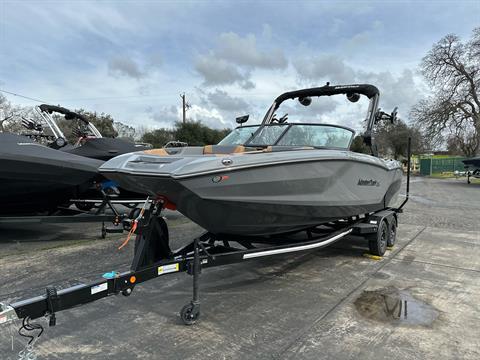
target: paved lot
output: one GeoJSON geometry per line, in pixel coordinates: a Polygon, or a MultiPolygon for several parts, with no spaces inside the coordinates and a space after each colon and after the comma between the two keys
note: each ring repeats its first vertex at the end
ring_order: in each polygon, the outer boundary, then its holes
{"type": "MultiPolygon", "coordinates": [[[[183,273],[157,279],[138,286],[131,298],[113,297],[58,314],[57,327],[47,329],[36,347],[41,359],[256,359],[371,359],[430,359],[447,358],[480,359],[480,184],[467,185],[466,181],[413,178],[411,186],[412,197],[401,218],[397,245],[380,262],[365,258],[366,243],[354,238],[347,239],[320,251],[259,260],[205,270],[202,274],[202,315],[199,323],[191,327],[182,325],[177,312],[191,298],[191,278],[183,273]],[[388,317],[389,301],[397,296],[408,301],[408,315],[388,317]]],[[[106,271],[128,269],[133,245],[120,252],[116,249],[121,240],[119,236],[110,236],[105,240],[98,240],[99,224],[71,226],[42,226],[0,229],[0,299],[10,301],[42,293],[48,284],[71,285],[96,278],[106,271]]],[[[200,228],[180,216],[169,214],[172,248],[201,232],[200,228]]],[[[0,358],[15,357],[25,341],[17,336],[12,351],[9,333],[4,327],[0,332],[0,358]]]]}

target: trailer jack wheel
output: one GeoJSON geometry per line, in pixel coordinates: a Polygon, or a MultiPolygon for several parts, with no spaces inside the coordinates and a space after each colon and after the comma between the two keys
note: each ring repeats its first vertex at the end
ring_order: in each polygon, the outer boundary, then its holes
{"type": "Polygon", "coordinates": [[[128,288],[126,289],[125,289],[121,292],[123,296],[127,297],[131,295],[133,291],[133,289],[132,288],[128,288]]]}
{"type": "Polygon", "coordinates": [[[382,220],[379,225],[377,232],[371,235],[367,238],[369,242],[369,250],[372,255],[381,256],[385,254],[390,233],[388,225],[386,221],[382,220]]]}
{"type": "Polygon", "coordinates": [[[192,325],[196,322],[200,315],[200,306],[195,304],[191,303],[185,305],[181,310],[180,314],[181,318],[185,325],[192,325]]]}

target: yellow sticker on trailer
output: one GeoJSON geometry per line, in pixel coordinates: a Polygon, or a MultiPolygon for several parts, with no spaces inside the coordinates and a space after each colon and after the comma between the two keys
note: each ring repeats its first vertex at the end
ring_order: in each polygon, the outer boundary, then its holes
{"type": "Polygon", "coordinates": [[[178,272],[179,270],[179,263],[174,263],[176,264],[172,264],[161,266],[158,267],[158,275],[162,275],[167,273],[178,272]]]}

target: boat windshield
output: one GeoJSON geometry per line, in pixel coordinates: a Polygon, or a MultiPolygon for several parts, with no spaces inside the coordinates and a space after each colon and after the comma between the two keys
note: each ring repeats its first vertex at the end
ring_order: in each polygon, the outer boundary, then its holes
{"type": "Polygon", "coordinates": [[[261,125],[256,125],[254,126],[247,126],[239,127],[235,129],[231,132],[222,140],[217,145],[242,145],[251,139],[257,130],[261,125]]]}
{"type": "Polygon", "coordinates": [[[349,129],[333,125],[319,124],[274,124],[263,126],[246,145],[249,146],[267,146],[271,145],[288,146],[309,146],[316,147],[343,148],[348,149],[352,140],[354,135],[354,131],[349,129]]]}

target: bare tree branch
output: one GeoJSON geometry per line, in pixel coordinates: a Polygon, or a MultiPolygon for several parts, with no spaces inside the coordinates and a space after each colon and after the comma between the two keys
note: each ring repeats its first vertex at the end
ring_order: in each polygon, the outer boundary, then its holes
{"type": "Polygon", "coordinates": [[[452,147],[453,142],[457,141],[465,155],[474,156],[480,149],[480,97],[479,93],[480,87],[480,27],[474,29],[471,40],[463,44],[458,36],[451,34],[447,35],[434,45],[423,59],[421,65],[422,73],[432,89],[433,95],[428,98],[417,103],[411,111],[411,117],[416,120],[423,132],[434,144],[438,144],[447,139],[448,146],[452,147]]]}

